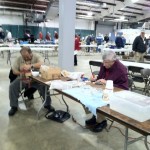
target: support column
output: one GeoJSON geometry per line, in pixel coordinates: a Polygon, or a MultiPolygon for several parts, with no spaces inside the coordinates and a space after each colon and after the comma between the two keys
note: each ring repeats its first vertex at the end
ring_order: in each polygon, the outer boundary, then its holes
{"type": "Polygon", "coordinates": [[[74,51],[75,33],[75,28],[76,10],[76,0],[59,0],[59,44],[58,61],[59,67],[61,67],[61,68],[69,71],[73,71],[74,69],[74,51]]]}

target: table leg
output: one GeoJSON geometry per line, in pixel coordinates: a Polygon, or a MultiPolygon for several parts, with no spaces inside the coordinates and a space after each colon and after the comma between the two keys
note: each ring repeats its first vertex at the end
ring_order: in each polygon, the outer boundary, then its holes
{"type": "Polygon", "coordinates": [[[69,107],[64,99],[63,95],[62,94],[62,99],[65,104],[67,108],[67,112],[69,112],[69,107]]]}
{"type": "Polygon", "coordinates": [[[39,115],[41,110],[46,102],[47,94],[47,86],[45,86],[45,94],[43,103],[39,110],[38,110],[37,115],[38,121],[40,117],[39,115]]]}
{"type": "Polygon", "coordinates": [[[147,150],[150,150],[147,143],[147,136],[145,136],[144,142],[147,150]]]}
{"type": "Polygon", "coordinates": [[[125,127],[125,139],[124,146],[124,150],[127,150],[128,142],[128,129],[129,128],[125,127]]]}
{"type": "Polygon", "coordinates": [[[9,61],[10,63],[11,66],[11,62],[10,57],[11,59],[11,53],[9,49],[7,59],[7,65],[9,61]]]}
{"type": "Polygon", "coordinates": [[[47,58],[48,61],[50,65],[50,63],[48,55],[48,51],[43,52],[45,53],[44,63],[45,62],[47,58]]]}

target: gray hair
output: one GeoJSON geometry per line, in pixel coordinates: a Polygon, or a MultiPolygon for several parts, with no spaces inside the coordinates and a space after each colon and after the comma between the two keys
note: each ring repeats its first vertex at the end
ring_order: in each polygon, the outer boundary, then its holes
{"type": "Polygon", "coordinates": [[[111,51],[105,51],[102,57],[103,60],[108,60],[113,61],[117,59],[116,54],[115,52],[111,51]]]}

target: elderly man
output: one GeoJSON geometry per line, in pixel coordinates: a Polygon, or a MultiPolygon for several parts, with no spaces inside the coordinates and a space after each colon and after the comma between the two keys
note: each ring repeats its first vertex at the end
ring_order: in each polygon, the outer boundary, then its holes
{"type": "MultiPolygon", "coordinates": [[[[92,81],[101,82],[102,84],[106,84],[106,81],[109,80],[113,80],[114,87],[117,87],[126,90],[128,90],[128,82],[127,69],[118,59],[117,61],[116,54],[112,51],[107,51],[109,52],[105,52],[102,57],[103,61],[103,63],[100,67],[100,71],[97,78],[93,78],[91,79],[92,81]]],[[[94,128],[91,130],[94,132],[101,132],[107,125],[107,121],[106,121],[104,116],[101,115],[96,121],[96,117],[94,116],[90,119],[85,121],[85,123],[87,126],[94,125],[94,128]]]]}
{"type": "Polygon", "coordinates": [[[134,55],[136,63],[137,62],[143,61],[142,62],[144,61],[144,56],[147,49],[147,44],[145,36],[145,31],[143,30],[141,30],[141,34],[135,38],[135,41],[134,39],[132,50],[136,53],[134,55]]]}
{"type": "MultiPolygon", "coordinates": [[[[39,69],[42,64],[43,64],[43,60],[42,60],[41,56],[33,53],[32,52],[29,47],[23,47],[20,52],[21,54],[15,61],[12,67],[13,74],[17,75],[18,77],[12,82],[11,83],[9,87],[9,92],[10,106],[11,108],[8,114],[10,115],[8,116],[12,116],[17,112],[18,108],[18,101],[19,95],[21,88],[23,89],[27,86],[28,86],[27,80],[23,80],[21,81],[21,79],[20,74],[21,76],[24,71],[24,73],[30,71],[32,68],[39,69]],[[21,86],[20,85],[21,82],[21,86]]],[[[40,95],[44,98],[45,89],[43,85],[39,84],[40,83],[32,82],[34,83],[30,83],[30,87],[33,87],[39,90],[40,95]]],[[[48,109],[49,111],[53,111],[54,109],[51,105],[51,100],[50,96],[48,96],[45,103],[44,108],[48,109]]]]}

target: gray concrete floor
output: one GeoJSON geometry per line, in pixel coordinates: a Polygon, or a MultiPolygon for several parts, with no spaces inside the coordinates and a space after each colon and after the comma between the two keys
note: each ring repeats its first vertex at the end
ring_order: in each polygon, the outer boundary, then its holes
{"type": "MultiPolygon", "coordinates": [[[[73,122],[71,118],[62,124],[46,119],[44,115],[46,111],[43,108],[40,116],[40,120],[37,120],[36,114],[42,103],[37,92],[35,96],[37,98],[31,101],[27,101],[19,104],[20,109],[15,116],[11,117],[8,116],[8,112],[10,108],[9,103],[8,93],[9,81],[8,76],[10,68],[10,65],[6,63],[6,53],[4,58],[0,57],[0,97],[1,95],[0,102],[0,150],[123,150],[124,144],[124,136],[115,128],[111,128],[110,132],[106,132],[106,130],[100,133],[94,133],[87,129],[83,129],[77,124],[73,122]]],[[[83,126],[84,122],[87,117],[82,107],[79,103],[75,102],[71,99],[65,98],[65,99],[69,106],[70,110],[70,114],[74,116],[83,126]]],[[[75,71],[85,71],[85,76],[90,77],[90,69],[88,64],[89,60],[92,60],[101,58],[100,53],[95,55],[85,56],[78,56],[78,65],[75,69],[75,71]]],[[[66,110],[66,108],[60,97],[56,97],[52,96],[52,105],[58,110],[66,110]]],[[[135,143],[128,146],[128,150],[146,150],[145,146],[143,141],[139,141],[135,143]]],[[[129,129],[129,134],[131,138],[139,137],[140,135],[129,129]]],[[[57,59],[59,58],[52,56],[50,59],[52,63],[57,64],[57,59]]],[[[119,123],[114,123],[114,126],[119,127],[124,134],[124,127],[118,124],[119,123]]],[[[17,54],[12,54],[12,61],[13,61],[17,54]]],[[[148,140],[150,141],[150,137],[148,140]]]]}

